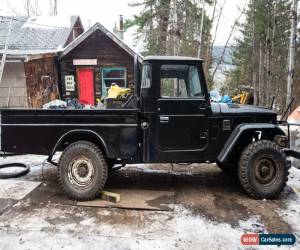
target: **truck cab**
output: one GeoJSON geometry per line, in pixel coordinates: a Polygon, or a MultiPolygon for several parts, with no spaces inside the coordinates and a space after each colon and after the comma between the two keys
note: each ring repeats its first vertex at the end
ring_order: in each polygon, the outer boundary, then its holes
{"type": "Polygon", "coordinates": [[[277,126],[276,113],[269,109],[246,105],[211,103],[203,70],[203,61],[197,58],[183,57],[151,56],[145,58],[143,64],[140,97],[141,127],[143,131],[143,146],[142,150],[143,162],[184,162],[188,163],[197,162],[217,162],[221,165],[236,162],[243,148],[251,142],[257,133],[261,133],[261,137],[274,141],[275,135],[285,135],[277,126]],[[239,131],[241,139],[238,139],[233,131],[239,131]]]}
{"type": "Polygon", "coordinates": [[[143,142],[143,162],[198,162],[202,160],[206,160],[206,153],[208,146],[208,138],[209,134],[208,123],[208,117],[212,114],[209,97],[202,66],[202,60],[193,58],[183,57],[175,57],[151,56],[144,59],[143,65],[140,96],[140,106],[142,118],[143,142]]]}

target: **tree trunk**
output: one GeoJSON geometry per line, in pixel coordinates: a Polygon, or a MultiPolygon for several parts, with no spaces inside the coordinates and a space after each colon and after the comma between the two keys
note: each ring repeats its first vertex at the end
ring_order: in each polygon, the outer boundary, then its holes
{"type": "Polygon", "coordinates": [[[256,71],[257,65],[257,39],[256,32],[255,5],[255,0],[252,0],[252,30],[253,34],[252,39],[252,80],[254,91],[254,104],[257,105],[258,105],[259,101],[258,103],[259,95],[258,97],[259,89],[257,78],[257,69],[256,71]]]}
{"type": "Polygon", "coordinates": [[[258,79],[259,77],[258,81],[259,80],[258,84],[259,94],[258,105],[262,105],[263,101],[263,66],[264,68],[263,61],[263,49],[262,42],[260,42],[259,49],[259,74],[258,79]]]}
{"type": "Polygon", "coordinates": [[[159,13],[158,16],[158,25],[160,29],[160,34],[158,34],[158,38],[159,52],[160,55],[166,55],[167,53],[167,43],[168,31],[170,15],[171,14],[170,11],[171,10],[170,5],[171,0],[163,0],[162,3],[162,8],[159,13]]]}
{"type": "Polygon", "coordinates": [[[271,38],[272,20],[272,15],[271,10],[272,12],[272,7],[270,1],[268,0],[268,25],[267,29],[266,46],[266,90],[265,105],[268,106],[270,105],[271,94],[273,91],[271,84],[271,51],[272,53],[271,44],[271,38]]]}
{"type": "Polygon", "coordinates": [[[286,105],[290,105],[289,104],[292,98],[293,86],[294,71],[295,57],[296,34],[297,26],[297,16],[298,4],[298,0],[293,0],[293,8],[292,12],[291,29],[290,42],[289,51],[289,60],[288,71],[287,88],[287,92],[286,105]]]}
{"type": "Polygon", "coordinates": [[[173,55],[175,56],[179,55],[179,47],[178,30],[178,24],[177,7],[177,0],[173,0],[173,32],[173,55]]]}

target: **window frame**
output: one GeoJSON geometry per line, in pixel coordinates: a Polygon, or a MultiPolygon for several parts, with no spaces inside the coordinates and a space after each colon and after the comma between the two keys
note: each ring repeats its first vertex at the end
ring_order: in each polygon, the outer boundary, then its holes
{"type": "MultiPolygon", "coordinates": [[[[190,99],[195,99],[199,100],[207,98],[205,96],[204,82],[203,84],[204,79],[201,75],[201,73],[199,65],[193,64],[181,64],[163,63],[165,64],[161,64],[159,68],[160,75],[159,76],[159,98],[167,100],[170,99],[181,99],[185,100],[190,99]],[[188,74],[190,74],[190,67],[195,67],[197,70],[200,84],[201,92],[202,90],[201,96],[189,96],[185,97],[171,96],[170,97],[162,96],[161,89],[162,91],[161,70],[163,66],[188,66],[188,74]]],[[[190,84],[185,82],[187,94],[191,94],[190,84]]]]}
{"type": "MultiPolygon", "coordinates": [[[[125,86],[123,87],[127,88],[127,69],[126,67],[118,66],[113,67],[115,66],[111,67],[102,67],[101,70],[101,96],[103,93],[103,88],[107,88],[106,87],[104,83],[105,80],[124,80],[125,86]],[[124,70],[124,78],[108,78],[104,77],[104,70],[108,70],[106,69],[120,70],[124,70]]],[[[122,87],[124,86],[119,86],[122,87]]]]}
{"type": "Polygon", "coordinates": [[[143,63],[142,74],[141,85],[141,89],[150,89],[152,85],[152,65],[149,63],[145,63],[144,65],[143,63]],[[143,85],[144,71],[144,67],[146,67],[144,66],[149,67],[149,75],[150,73],[149,79],[150,77],[150,82],[149,86],[143,85]]]}
{"type": "MultiPolygon", "coordinates": [[[[200,86],[201,93],[202,94],[197,97],[198,96],[192,96],[192,97],[190,96],[189,98],[194,98],[198,99],[205,98],[205,94],[204,93],[205,91],[203,87],[204,86],[203,82],[204,80],[202,74],[199,70],[199,67],[195,65],[189,65],[189,79],[190,77],[191,67],[195,67],[198,73],[198,78],[200,86]]],[[[190,95],[192,93],[191,86],[193,86],[189,82],[188,89],[190,95]]],[[[190,78],[189,80],[191,80],[190,78]]]]}

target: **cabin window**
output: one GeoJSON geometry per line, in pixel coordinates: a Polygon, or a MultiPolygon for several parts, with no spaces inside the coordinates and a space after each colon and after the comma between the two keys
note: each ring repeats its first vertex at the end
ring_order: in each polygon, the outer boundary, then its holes
{"type": "Polygon", "coordinates": [[[108,90],[110,88],[112,84],[116,84],[120,87],[125,87],[127,86],[126,77],[127,73],[126,72],[126,68],[122,67],[112,67],[108,68],[102,68],[102,96],[107,96],[108,90]]]}

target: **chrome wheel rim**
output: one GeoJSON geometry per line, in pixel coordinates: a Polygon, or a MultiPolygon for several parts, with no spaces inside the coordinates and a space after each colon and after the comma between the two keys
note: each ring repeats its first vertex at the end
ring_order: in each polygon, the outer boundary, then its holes
{"type": "Polygon", "coordinates": [[[68,167],[68,178],[71,184],[81,189],[85,188],[90,185],[93,181],[95,176],[95,171],[92,163],[91,160],[84,156],[79,156],[81,157],[74,158],[70,163],[68,167]]]}

